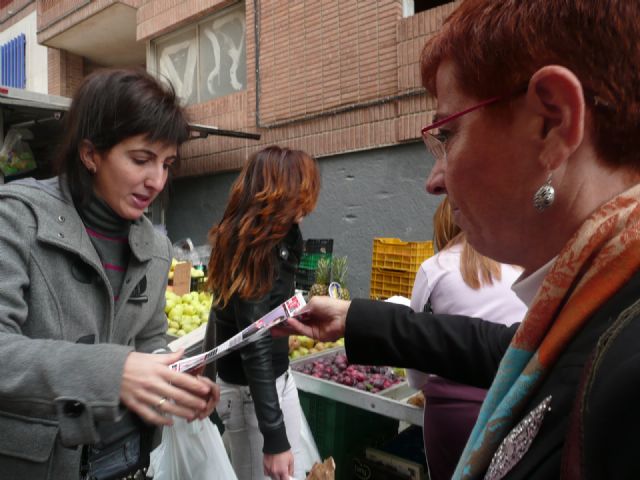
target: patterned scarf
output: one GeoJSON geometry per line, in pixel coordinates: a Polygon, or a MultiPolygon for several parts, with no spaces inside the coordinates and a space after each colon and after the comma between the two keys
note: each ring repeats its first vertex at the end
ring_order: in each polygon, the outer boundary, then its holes
{"type": "Polygon", "coordinates": [[[640,185],[636,185],[599,208],[584,222],[561,252],[543,282],[526,316],[505,353],[452,479],[480,479],[487,469],[494,453],[504,438],[525,413],[523,409],[567,345],[591,316],[640,269],[640,185]]]}

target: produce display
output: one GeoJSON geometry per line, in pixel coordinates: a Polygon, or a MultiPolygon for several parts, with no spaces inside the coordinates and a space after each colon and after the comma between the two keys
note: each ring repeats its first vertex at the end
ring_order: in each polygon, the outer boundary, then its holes
{"type": "Polygon", "coordinates": [[[316,353],[340,346],[344,346],[344,339],[342,338],[334,342],[318,342],[309,337],[301,335],[293,335],[289,337],[289,358],[292,360],[308,355],[316,353]]]}
{"type": "Polygon", "coordinates": [[[315,282],[311,287],[308,293],[309,299],[317,295],[324,296],[328,296],[328,287],[331,282],[336,282],[341,286],[339,298],[346,300],[350,300],[350,293],[346,286],[347,260],[347,256],[343,257],[334,257],[333,259],[323,258],[318,259],[315,276],[315,282]]]}
{"type": "Polygon", "coordinates": [[[368,366],[349,364],[346,356],[342,351],[334,354],[315,359],[310,359],[306,362],[301,363],[291,366],[294,370],[314,377],[330,381],[360,390],[377,393],[401,382],[405,379],[398,374],[398,370],[388,367],[368,366]]]}
{"type": "Polygon", "coordinates": [[[212,301],[212,295],[207,292],[192,292],[179,296],[167,289],[165,296],[166,301],[165,310],[168,320],[168,327],[167,334],[180,337],[190,332],[199,326],[208,321],[209,313],[212,301]]]}
{"type": "MultiPolygon", "coordinates": [[[[186,262],[181,262],[174,258],[173,258],[171,263],[170,270],[168,274],[168,278],[170,281],[174,279],[175,267],[180,263],[184,263],[186,262]]],[[[195,279],[205,277],[205,272],[192,266],[191,269],[190,275],[192,279],[195,279]]]]}

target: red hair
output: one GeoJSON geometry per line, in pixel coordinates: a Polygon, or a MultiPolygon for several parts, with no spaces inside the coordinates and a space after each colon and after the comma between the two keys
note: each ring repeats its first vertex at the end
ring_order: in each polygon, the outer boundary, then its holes
{"type": "Polygon", "coordinates": [[[546,65],[561,65],[571,70],[580,79],[584,90],[598,96],[609,108],[590,106],[594,145],[600,157],[612,166],[628,165],[638,170],[637,156],[640,149],[640,137],[637,133],[640,126],[640,41],[640,2],[627,0],[525,0],[519,1],[465,0],[451,15],[438,33],[427,42],[421,55],[421,73],[423,84],[431,93],[437,96],[435,80],[438,67],[443,60],[451,60],[456,66],[459,84],[466,94],[482,99],[509,93],[526,84],[534,72],[546,65]]]}
{"type": "Polygon", "coordinates": [[[438,252],[462,243],[462,249],[459,268],[464,282],[472,289],[477,290],[484,285],[492,285],[493,281],[501,279],[501,265],[494,260],[480,254],[468,243],[466,235],[454,221],[451,206],[446,196],[434,212],[434,241],[438,252]]]}
{"type": "Polygon", "coordinates": [[[213,291],[216,304],[224,307],[235,293],[244,299],[256,299],[265,295],[271,288],[275,276],[276,260],[273,250],[285,237],[296,220],[307,215],[315,208],[320,188],[320,174],[315,160],[305,152],[270,146],[259,151],[251,157],[238,176],[231,189],[228,203],[221,221],[209,231],[209,241],[212,246],[212,252],[208,266],[208,287],[213,291]]]}

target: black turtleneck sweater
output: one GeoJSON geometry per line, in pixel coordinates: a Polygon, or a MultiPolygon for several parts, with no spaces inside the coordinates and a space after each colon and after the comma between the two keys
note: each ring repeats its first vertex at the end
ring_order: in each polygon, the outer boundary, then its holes
{"type": "Polygon", "coordinates": [[[93,195],[87,205],[78,206],[78,210],[90,239],[99,256],[114,294],[114,302],[117,303],[128,265],[130,250],[128,238],[131,222],[119,216],[101,199],[93,195]]]}

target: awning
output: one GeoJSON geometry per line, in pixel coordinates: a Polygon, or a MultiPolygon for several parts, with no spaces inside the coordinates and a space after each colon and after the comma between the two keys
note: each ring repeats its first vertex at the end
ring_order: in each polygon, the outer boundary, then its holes
{"type": "Polygon", "coordinates": [[[201,138],[205,138],[210,135],[215,135],[249,139],[258,140],[261,138],[261,134],[240,131],[223,129],[213,126],[190,123],[189,126],[192,132],[192,139],[201,138]]]}
{"type": "MultiPolygon", "coordinates": [[[[71,99],[60,96],[43,94],[10,87],[0,87],[0,107],[6,107],[4,113],[5,129],[12,126],[29,127],[41,122],[60,119],[70,106],[71,99]]],[[[214,135],[257,140],[261,138],[260,134],[256,133],[225,129],[210,125],[192,123],[188,125],[192,133],[191,139],[205,138],[210,135],[214,135]]]]}

